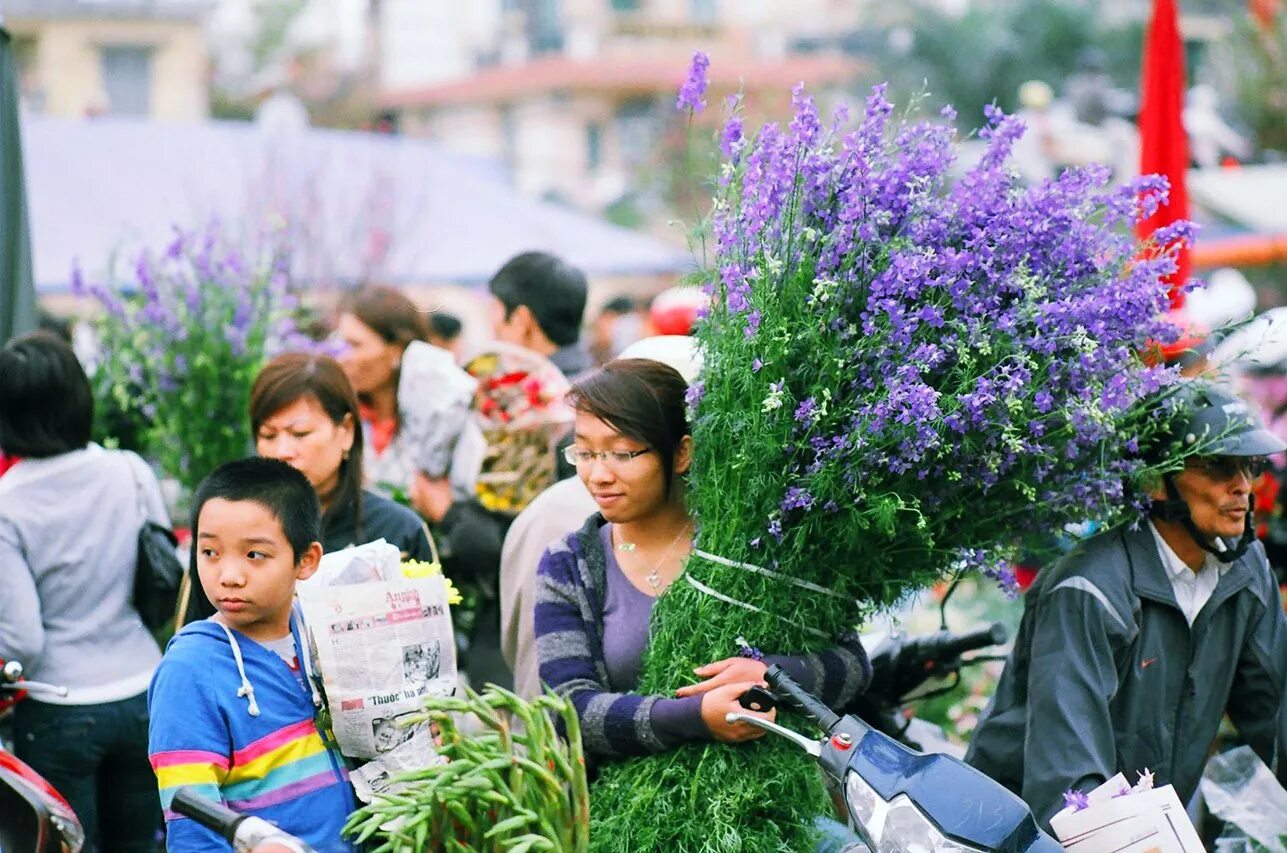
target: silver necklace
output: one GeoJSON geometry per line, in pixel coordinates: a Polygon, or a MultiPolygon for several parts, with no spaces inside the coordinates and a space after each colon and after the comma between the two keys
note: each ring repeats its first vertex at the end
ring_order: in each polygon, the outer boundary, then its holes
{"type": "MultiPolygon", "coordinates": [[[[647,560],[639,559],[645,566],[649,566],[650,570],[644,579],[650,588],[655,591],[659,590],[662,582],[659,571],[660,567],[667,559],[684,533],[690,530],[690,525],[686,523],[680,529],[670,544],[655,563],[650,565],[647,560]]],[[[637,544],[632,542],[620,541],[614,546],[618,552],[631,554],[633,559],[637,550],[637,544]]],[[[613,535],[620,539],[619,529],[614,524],[613,535]]]]}

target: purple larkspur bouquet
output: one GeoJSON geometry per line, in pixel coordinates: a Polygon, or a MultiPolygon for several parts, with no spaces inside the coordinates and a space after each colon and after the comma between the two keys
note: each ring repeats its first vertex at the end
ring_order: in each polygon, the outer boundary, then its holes
{"type": "MultiPolygon", "coordinates": [[[[1141,451],[1167,426],[1155,402],[1175,377],[1167,368],[1146,366],[1140,354],[1148,340],[1174,340],[1176,331],[1160,318],[1169,304],[1162,276],[1174,269],[1173,254],[1136,243],[1130,225],[1165,201],[1165,180],[1153,176],[1114,188],[1106,168],[1091,166],[1024,188],[1006,161],[1023,125],[995,108],[988,109],[977,163],[957,165],[959,145],[950,109],[932,121],[899,121],[878,85],[855,127],[841,110],[826,123],[802,87],[795,89],[793,121],[748,134],[735,104],[724,131],[711,226],[715,255],[708,286],[713,306],[698,331],[705,367],[690,395],[695,453],[688,498],[698,522],[697,545],[683,575],[658,602],[640,691],[666,694],[693,680],[694,667],[735,654],[737,637],[768,651],[788,653],[823,650],[867,615],[927,583],[965,571],[982,570],[1009,585],[1009,555],[1031,537],[1056,532],[1070,522],[1120,523],[1144,504],[1140,483],[1154,472],[1141,451]]],[[[811,850],[812,819],[828,810],[816,769],[778,738],[745,746],[694,746],[605,768],[594,788],[595,846],[675,850],[811,850]]],[[[704,89],[696,72],[680,96],[681,106],[699,107],[704,89]]],[[[1158,247],[1187,236],[1187,223],[1155,236],[1158,247]]]]}
{"type": "Polygon", "coordinates": [[[276,353],[294,349],[315,349],[317,345],[298,332],[294,317],[296,299],[289,291],[288,258],[268,239],[244,251],[215,223],[196,233],[176,228],[173,240],[160,252],[140,252],[128,278],[107,283],[87,282],[79,268],[73,272],[73,291],[93,298],[104,308],[96,323],[102,357],[94,374],[97,405],[134,413],[146,425],[142,449],[157,459],[163,471],[191,490],[217,465],[252,452],[247,411],[251,385],[264,362],[276,353]]]}

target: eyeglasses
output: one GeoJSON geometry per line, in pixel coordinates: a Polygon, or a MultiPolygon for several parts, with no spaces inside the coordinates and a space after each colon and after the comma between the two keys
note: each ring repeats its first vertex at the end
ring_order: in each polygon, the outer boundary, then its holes
{"type": "Polygon", "coordinates": [[[1269,458],[1261,456],[1248,456],[1218,456],[1198,457],[1190,460],[1193,467],[1201,471],[1215,481],[1227,481],[1244,474],[1248,480],[1256,480],[1272,467],[1269,458]]]}
{"type": "Polygon", "coordinates": [[[618,466],[623,465],[640,456],[649,452],[648,448],[631,451],[591,451],[582,449],[570,444],[564,448],[563,454],[566,461],[570,464],[575,466],[588,465],[597,459],[611,466],[618,466]]]}

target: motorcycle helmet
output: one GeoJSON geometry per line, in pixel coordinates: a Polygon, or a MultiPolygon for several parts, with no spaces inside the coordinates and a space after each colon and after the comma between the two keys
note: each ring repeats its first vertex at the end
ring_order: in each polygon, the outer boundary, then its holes
{"type": "MultiPolygon", "coordinates": [[[[1287,444],[1267,429],[1245,401],[1227,390],[1199,381],[1188,386],[1180,395],[1185,410],[1172,441],[1185,448],[1202,444],[1202,456],[1261,457],[1287,450],[1287,444]]],[[[1218,539],[1213,541],[1199,530],[1192,519],[1190,508],[1181,496],[1176,485],[1174,472],[1163,476],[1167,498],[1153,502],[1149,513],[1161,522],[1179,522],[1199,546],[1223,562],[1231,562],[1243,555],[1255,540],[1254,497],[1249,495],[1250,506],[1246,516],[1244,534],[1233,544],[1218,539]]]]}

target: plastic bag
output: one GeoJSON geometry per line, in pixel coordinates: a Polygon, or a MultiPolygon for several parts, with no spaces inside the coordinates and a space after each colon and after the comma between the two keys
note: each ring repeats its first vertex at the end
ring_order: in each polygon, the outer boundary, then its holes
{"type": "Polygon", "coordinates": [[[1228,830],[1217,842],[1216,849],[1227,852],[1264,849],[1277,853],[1287,853],[1287,791],[1279,784],[1271,771],[1248,746],[1242,746],[1215,756],[1209,761],[1200,784],[1202,794],[1211,812],[1244,833],[1246,837],[1242,838],[1228,830]],[[1261,846],[1254,849],[1252,841],[1261,846]]]}

